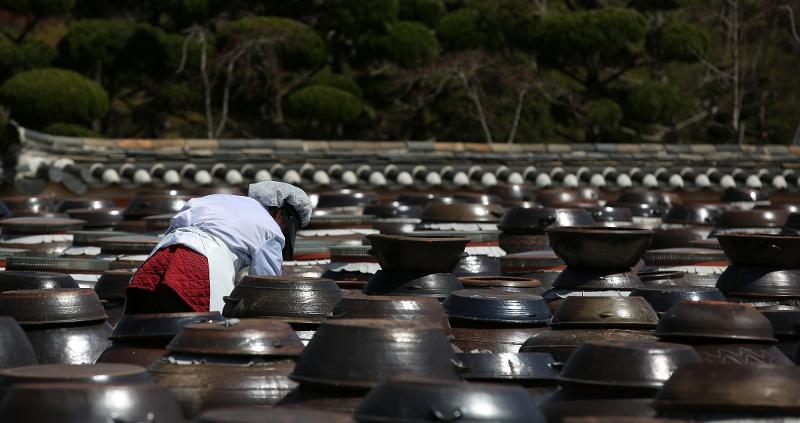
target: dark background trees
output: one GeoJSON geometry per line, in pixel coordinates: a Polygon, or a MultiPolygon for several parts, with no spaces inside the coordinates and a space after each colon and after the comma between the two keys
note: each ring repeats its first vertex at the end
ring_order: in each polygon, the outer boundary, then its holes
{"type": "Polygon", "coordinates": [[[792,17],[800,3],[768,0],[383,0],[0,0],[0,126],[10,118],[32,128],[65,135],[132,137],[290,137],[333,139],[423,139],[517,143],[545,142],[800,143],[800,83],[794,77],[800,46],[792,17]]]}

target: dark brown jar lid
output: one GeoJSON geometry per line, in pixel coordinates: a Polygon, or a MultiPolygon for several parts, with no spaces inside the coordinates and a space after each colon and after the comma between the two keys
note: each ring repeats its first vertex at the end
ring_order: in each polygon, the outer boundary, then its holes
{"type": "Polygon", "coordinates": [[[440,326],[430,323],[377,319],[333,319],[322,323],[300,357],[291,378],[301,383],[337,387],[370,388],[381,380],[397,377],[426,377],[434,379],[455,381],[462,379],[453,362],[454,352],[449,339],[440,326]]]}
{"type": "Polygon", "coordinates": [[[636,273],[625,269],[607,269],[575,268],[567,267],[559,273],[553,282],[553,288],[580,291],[629,291],[644,285],[636,273]]]}
{"type": "Polygon", "coordinates": [[[82,229],[86,221],[75,219],[51,217],[18,217],[0,220],[0,227],[4,235],[26,235],[49,234],[62,233],[82,229]]]}
{"type": "Polygon", "coordinates": [[[56,211],[61,213],[76,209],[107,209],[114,208],[114,204],[112,200],[108,199],[95,199],[74,198],[70,199],[64,199],[59,202],[56,211]]]}
{"type": "Polygon", "coordinates": [[[351,415],[324,411],[306,409],[282,407],[251,406],[244,407],[218,408],[204,412],[195,419],[194,423],[264,423],[267,417],[271,423],[353,423],[351,415]]]}
{"type": "Polygon", "coordinates": [[[364,206],[374,204],[378,204],[378,198],[375,193],[366,191],[360,191],[349,189],[340,189],[342,190],[322,192],[318,194],[317,208],[321,209],[343,207],[353,207],[364,206]]]}
{"type": "Polygon", "coordinates": [[[635,265],[649,246],[653,236],[653,231],[645,229],[629,227],[623,228],[615,228],[594,226],[582,227],[561,227],[551,226],[546,229],[552,249],[568,266],[598,268],[629,268],[635,265]]]}
{"type": "Polygon", "coordinates": [[[234,288],[230,295],[223,298],[225,302],[223,313],[226,317],[247,318],[267,318],[280,320],[293,323],[318,323],[326,318],[330,311],[341,298],[342,293],[335,281],[328,279],[279,276],[257,276],[252,275],[244,277],[234,288]]]}
{"type": "Polygon", "coordinates": [[[369,215],[326,214],[316,214],[311,217],[310,223],[302,229],[312,230],[331,229],[349,229],[366,227],[370,229],[372,221],[376,218],[369,215]]]}
{"type": "Polygon", "coordinates": [[[145,228],[152,231],[166,231],[170,227],[171,219],[176,215],[173,213],[165,213],[167,214],[162,214],[145,217],[141,219],[145,222],[145,228]]]}
{"type": "Polygon", "coordinates": [[[675,224],[708,225],[715,225],[719,217],[724,211],[725,207],[718,204],[688,204],[672,207],[662,219],[664,223],[675,224]]]}
{"type": "Polygon", "coordinates": [[[109,270],[104,272],[99,278],[94,286],[94,290],[102,300],[122,299],[126,299],[126,290],[130,281],[134,274],[134,270],[126,269],[122,269],[118,270],[109,270]]]}
{"type": "Polygon", "coordinates": [[[506,276],[472,276],[470,277],[463,277],[459,278],[466,289],[481,288],[529,288],[531,289],[541,287],[542,283],[538,279],[506,276]]]}
{"type": "Polygon", "coordinates": [[[800,368],[795,366],[757,365],[703,363],[686,365],[676,371],[655,398],[655,406],[660,412],[679,411],[695,411],[691,414],[719,414],[740,413],[747,415],[754,413],[769,415],[771,413],[789,413],[794,417],[800,410],[797,400],[800,395],[800,368]]]}
{"type": "Polygon", "coordinates": [[[501,231],[497,230],[465,231],[449,231],[424,230],[420,231],[414,231],[405,235],[415,237],[440,238],[468,238],[470,243],[498,242],[501,231]]]}
{"type": "Polygon", "coordinates": [[[377,218],[417,218],[421,215],[422,207],[418,206],[405,205],[398,202],[393,202],[389,204],[371,205],[364,206],[363,215],[371,215],[377,218]]]}
{"type": "Polygon", "coordinates": [[[287,323],[268,319],[229,319],[218,322],[197,323],[186,326],[178,333],[168,345],[167,349],[174,353],[178,353],[202,355],[207,354],[216,355],[277,356],[297,356],[303,351],[303,344],[297,335],[287,323]]]}
{"type": "Polygon", "coordinates": [[[7,271],[0,272],[0,291],[23,290],[48,289],[57,288],[80,288],[75,281],[70,275],[61,273],[40,272],[30,271],[7,271]]]}
{"type": "Polygon", "coordinates": [[[45,271],[65,273],[97,273],[109,270],[109,262],[101,260],[87,259],[78,259],[43,256],[26,256],[22,257],[7,257],[6,270],[45,271]]]}
{"type": "Polygon", "coordinates": [[[505,233],[522,233],[543,234],[546,228],[553,225],[560,226],[589,226],[595,224],[595,220],[589,212],[581,208],[544,208],[512,207],[505,212],[498,226],[505,233]]]}
{"type": "Polygon", "coordinates": [[[118,222],[122,220],[122,213],[121,209],[115,208],[111,208],[107,209],[70,209],[66,211],[67,215],[72,219],[84,220],[87,223],[83,226],[86,228],[109,228],[115,226],[118,222]]]}
{"type": "Polygon", "coordinates": [[[383,270],[388,271],[432,273],[442,273],[451,272],[458,263],[469,239],[461,237],[447,237],[431,238],[410,236],[384,235],[373,234],[367,237],[371,245],[372,255],[376,257],[383,270]]]}
{"type": "Polygon", "coordinates": [[[0,371],[0,389],[7,389],[12,385],[28,383],[81,383],[104,384],[110,385],[115,384],[147,384],[152,383],[150,376],[143,367],[125,364],[106,363],[81,365],[67,364],[50,364],[16,367],[0,371]]]}
{"type": "Polygon", "coordinates": [[[642,297],[604,297],[570,296],[566,297],[553,315],[550,326],[557,329],[566,328],[590,327],[605,328],[654,328],[658,323],[658,317],[652,306],[642,297]]]}
{"type": "Polygon", "coordinates": [[[125,219],[137,219],[149,216],[170,213],[176,213],[184,206],[190,197],[176,191],[169,191],[160,193],[138,193],[134,195],[130,202],[123,212],[125,219]]]}
{"type": "Polygon", "coordinates": [[[369,296],[357,297],[345,296],[336,304],[331,313],[331,318],[338,319],[387,319],[434,323],[440,326],[448,335],[451,331],[447,316],[440,302],[434,298],[419,296],[369,296]]]}
{"type": "Polygon", "coordinates": [[[100,246],[103,254],[149,254],[157,245],[161,239],[156,236],[132,235],[127,236],[122,236],[97,239],[97,245],[100,246]]]}
{"type": "Polygon", "coordinates": [[[593,341],[588,341],[577,348],[570,356],[558,377],[559,383],[566,391],[581,392],[588,390],[610,391],[619,390],[641,390],[653,393],[660,388],[680,366],[701,361],[700,356],[691,346],[678,344],[657,342],[593,341]]]}
{"type": "Polygon", "coordinates": [[[769,200],[769,195],[765,192],[757,189],[740,187],[731,187],[724,190],[720,200],[724,203],[745,202],[761,202],[769,200]]]}
{"type": "Polygon", "coordinates": [[[533,271],[540,270],[544,268],[549,268],[563,266],[564,262],[551,250],[532,251],[510,254],[500,258],[502,273],[507,274],[524,273],[528,271],[533,271]]]}
{"type": "Polygon", "coordinates": [[[422,223],[498,223],[503,214],[502,206],[494,205],[473,204],[461,203],[429,203],[423,210],[421,217],[422,223]]]}
{"type": "Polygon", "coordinates": [[[12,212],[14,216],[27,216],[40,215],[57,211],[54,201],[50,198],[36,197],[5,197],[0,199],[12,212]]]}
{"type": "Polygon", "coordinates": [[[789,211],[780,209],[754,209],[750,210],[727,210],[720,215],[717,222],[717,228],[778,228],[783,227],[789,215],[789,211]]]}
{"type": "Polygon", "coordinates": [[[80,423],[113,421],[122,422],[180,422],[184,420],[181,408],[174,395],[168,388],[154,384],[117,384],[107,385],[80,383],[33,383],[14,385],[6,394],[0,408],[0,420],[7,422],[18,422],[21,415],[27,420],[38,422],[49,422],[80,423]]]}
{"type": "Polygon", "coordinates": [[[445,310],[450,319],[484,322],[497,322],[523,324],[545,324],[551,317],[550,309],[544,299],[538,295],[498,290],[463,289],[451,292],[443,304],[445,310]]]}
{"type": "Polygon", "coordinates": [[[379,422],[394,423],[436,421],[445,422],[518,422],[543,423],[547,421],[528,392],[521,387],[479,383],[464,383],[411,379],[384,381],[371,390],[355,413],[355,420],[361,422],[379,422]]]}
{"type": "Polygon", "coordinates": [[[549,353],[460,353],[455,355],[464,369],[464,379],[471,381],[495,381],[502,380],[554,382],[558,374],[557,363],[549,353]]]}
{"type": "Polygon", "coordinates": [[[689,241],[689,245],[696,248],[711,249],[722,250],[718,240],[715,238],[707,238],[709,239],[693,240],[689,241]]]}
{"type": "Polygon", "coordinates": [[[800,268],[800,236],[741,233],[726,233],[724,234],[717,234],[717,238],[728,260],[735,265],[763,267],[788,268],[793,269],[800,268]]]}
{"type": "Polygon", "coordinates": [[[709,262],[727,262],[727,258],[722,250],[699,248],[669,248],[665,249],[648,250],[643,255],[644,262],[649,266],[678,266],[709,262]]]}
{"type": "Polygon", "coordinates": [[[12,317],[22,325],[32,325],[59,324],[106,320],[107,316],[100,300],[92,289],[75,288],[67,289],[54,288],[56,289],[25,290],[9,291],[0,293],[0,314],[12,317]]]}
{"type": "Polygon", "coordinates": [[[656,330],[655,335],[665,340],[678,339],[694,339],[698,340],[709,339],[736,340],[762,342],[776,342],[770,321],[753,307],[743,304],[715,301],[705,301],[699,302],[681,301],[670,308],[663,314],[656,330]]]}
{"type": "Polygon", "coordinates": [[[219,312],[205,312],[195,313],[132,314],[125,315],[119,320],[109,338],[114,341],[143,340],[170,340],[182,330],[187,325],[212,321],[217,322],[226,320],[219,312]]]}

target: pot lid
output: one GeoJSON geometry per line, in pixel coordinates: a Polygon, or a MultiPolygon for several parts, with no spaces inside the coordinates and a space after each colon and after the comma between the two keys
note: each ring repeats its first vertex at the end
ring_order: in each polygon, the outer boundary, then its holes
{"type": "Polygon", "coordinates": [[[596,204],[601,198],[601,193],[597,189],[589,187],[574,188],[576,189],[564,188],[552,188],[539,190],[536,194],[535,200],[547,207],[556,206],[566,203],[591,203],[596,204]]]}
{"type": "Polygon", "coordinates": [[[373,205],[368,205],[364,207],[363,214],[373,216],[377,218],[418,218],[422,212],[422,206],[405,205],[398,202],[393,202],[389,204],[373,205]]]}
{"type": "Polygon", "coordinates": [[[97,240],[97,245],[100,246],[103,254],[149,254],[157,245],[162,238],[155,236],[133,235],[103,238],[97,240]]]}
{"type": "MultiPolygon", "coordinates": [[[[629,207],[621,206],[599,206],[590,208],[587,210],[594,220],[594,221],[599,223],[614,222],[633,222],[633,215],[629,207]]],[[[575,225],[585,225],[582,223],[578,223],[575,225]]]]}
{"type": "Polygon", "coordinates": [[[435,273],[431,274],[402,272],[388,272],[383,270],[379,270],[370,278],[364,289],[364,293],[368,295],[402,295],[429,296],[444,299],[450,292],[464,288],[457,276],[450,273],[435,273]]]}
{"type": "Polygon", "coordinates": [[[416,379],[382,382],[369,393],[355,412],[355,419],[360,422],[398,422],[451,421],[517,423],[544,423],[546,420],[530,395],[520,387],[477,383],[437,382],[416,379]]]}
{"type": "Polygon", "coordinates": [[[509,254],[500,258],[501,267],[504,273],[510,272],[517,273],[524,273],[528,270],[533,271],[545,268],[563,266],[564,262],[550,249],[532,251],[509,254]]]}
{"type": "Polygon", "coordinates": [[[459,278],[462,284],[466,289],[475,288],[537,288],[542,286],[542,283],[536,279],[519,277],[503,276],[470,276],[459,278]]]}
{"type": "Polygon", "coordinates": [[[719,217],[724,211],[724,207],[717,204],[688,204],[672,207],[662,219],[663,223],[674,224],[709,225],[715,225],[719,217]]]}
{"type": "Polygon", "coordinates": [[[111,417],[118,422],[179,422],[184,420],[181,408],[174,395],[168,388],[154,384],[121,384],[105,385],[81,383],[33,383],[15,385],[5,394],[3,402],[0,406],[0,420],[7,422],[19,421],[20,416],[33,422],[50,422],[55,421],[69,423],[107,422],[111,417]]]}
{"type": "Polygon", "coordinates": [[[81,230],[86,222],[83,220],[64,218],[50,217],[18,217],[0,220],[0,227],[4,235],[31,235],[61,233],[76,230],[81,230]]]}
{"type": "Polygon", "coordinates": [[[61,200],[58,204],[56,211],[61,213],[75,209],[106,209],[115,207],[113,201],[109,199],[97,199],[75,198],[61,200]]]}
{"type": "Polygon", "coordinates": [[[445,312],[440,302],[434,298],[419,296],[360,296],[354,297],[344,296],[336,305],[331,312],[331,318],[338,319],[386,319],[433,323],[439,325],[445,332],[450,333],[451,329],[445,312]]]}
{"type": "Polygon", "coordinates": [[[82,220],[86,222],[84,226],[88,228],[97,227],[112,227],[117,223],[122,220],[122,210],[118,208],[109,208],[107,209],[70,209],[66,211],[67,215],[72,219],[82,220]]]}
{"type": "Polygon", "coordinates": [[[798,335],[797,328],[798,323],[800,323],[800,308],[797,308],[789,306],[775,306],[771,307],[758,309],[770,322],[773,328],[773,332],[775,336],[784,336],[793,337],[798,335]]]}
{"type": "Polygon", "coordinates": [[[525,324],[544,324],[550,319],[551,315],[549,307],[542,297],[532,294],[489,289],[465,289],[451,292],[443,304],[445,310],[449,318],[454,319],[472,321],[497,322],[525,324]]]}
{"type": "Polygon", "coordinates": [[[649,250],[644,253],[642,258],[647,266],[677,266],[708,262],[727,262],[727,258],[721,250],[702,248],[669,248],[665,249],[659,249],[649,250]]]}
{"type": "Polygon", "coordinates": [[[172,340],[166,347],[170,352],[177,353],[206,355],[287,356],[298,356],[303,349],[303,345],[298,336],[287,323],[265,319],[227,319],[219,322],[196,323],[185,326],[172,340]]]}
{"type": "Polygon", "coordinates": [[[569,227],[561,227],[551,226],[546,229],[550,244],[554,251],[568,266],[581,267],[623,269],[632,267],[636,264],[648,247],[653,237],[653,231],[647,229],[630,227],[605,227],[593,226],[583,227],[579,226],[569,227]]]}
{"type": "Polygon", "coordinates": [[[589,212],[580,208],[531,208],[518,206],[508,209],[504,214],[498,226],[503,232],[515,232],[522,231],[526,232],[543,233],[544,229],[552,225],[561,226],[589,226],[595,224],[595,220],[589,212]]]}
{"type": "Polygon", "coordinates": [[[770,321],[754,308],[748,305],[716,301],[705,301],[701,302],[681,301],[669,309],[663,314],[656,330],[655,335],[665,340],[690,338],[695,339],[716,339],[767,342],[776,342],[770,321]]]}
{"type": "Polygon", "coordinates": [[[470,243],[493,242],[498,241],[501,231],[497,230],[465,231],[435,230],[418,230],[410,233],[404,234],[404,236],[430,238],[468,238],[470,243]]]}
{"type": "Polygon", "coordinates": [[[587,269],[567,267],[559,274],[553,282],[553,287],[559,289],[582,290],[603,291],[608,290],[627,291],[644,286],[636,273],[631,271],[606,269],[587,269]]]}
{"type": "Polygon", "coordinates": [[[494,223],[499,221],[503,213],[502,207],[495,205],[472,204],[462,203],[429,203],[423,210],[421,217],[422,223],[494,223]]]}
{"type": "Polygon", "coordinates": [[[800,298],[800,269],[787,269],[770,267],[744,266],[733,265],[727,267],[718,277],[716,285],[721,291],[727,295],[748,298],[800,298]]]}
{"type": "Polygon", "coordinates": [[[223,313],[226,317],[249,318],[267,318],[280,320],[293,323],[318,323],[325,318],[341,297],[342,291],[334,280],[283,276],[257,276],[251,275],[245,277],[236,286],[229,296],[223,298],[225,302],[223,313]]]}
{"type": "Polygon", "coordinates": [[[426,377],[439,380],[460,380],[461,376],[453,363],[453,349],[449,338],[437,324],[420,322],[378,319],[332,319],[322,323],[302,353],[290,378],[304,384],[340,387],[370,388],[382,380],[400,377],[426,377]]]}
{"type": "Polygon", "coordinates": [[[0,314],[12,317],[22,325],[60,324],[104,320],[108,317],[105,312],[101,302],[92,289],[76,288],[65,289],[55,288],[53,289],[27,290],[9,291],[0,293],[0,314]]]}
{"type": "Polygon", "coordinates": [[[534,199],[535,195],[533,188],[528,185],[518,184],[500,183],[491,186],[486,190],[487,194],[500,197],[504,201],[531,201],[534,199]]]}
{"type": "Polygon", "coordinates": [[[658,323],[658,318],[653,308],[643,297],[606,297],[570,296],[565,298],[552,317],[550,325],[553,329],[584,327],[611,328],[654,328],[658,323]]]}
{"type": "Polygon", "coordinates": [[[56,211],[55,203],[51,198],[19,196],[20,197],[6,197],[0,198],[0,201],[17,216],[25,214],[29,215],[34,214],[43,214],[56,211]]]}
{"type": "Polygon", "coordinates": [[[139,340],[170,340],[186,325],[211,321],[221,321],[225,320],[220,313],[216,312],[184,313],[142,314],[133,314],[123,315],[108,338],[114,341],[139,340]]]}
{"type": "Polygon", "coordinates": [[[66,383],[117,384],[151,384],[152,380],[144,368],[134,365],[110,363],[100,363],[88,365],[60,364],[46,364],[11,368],[0,371],[0,389],[8,389],[11,385],[33,383],[66,383]]]}
{"type": "Polygon", "coordinates": [[[757,189],[738,187],[729,187],[724,190],[721,197],[721,201],[724,203],[747,202],[761,202],[769,200],[769,195],[765,192],[757,189]]]}
{"type": "Polygon", "coordinates": [[[267,415],[270,423],[352,423],[354,419],[349,415],[317,410],[283,407],[249,406],[244,407],[216,408],[202,413],[195,419],[193,423],[264,423],[267,415]]]}
{"type": "Polygon", "coordinates": [[[660,388],[680,366],[701,361],[700,357],[691,346],[678,344],[655,342],[594,341],[588,341],[577,348],[570,356],[558,377],[559,384],[568,391],[580,391],[586,388],[599,388],[606,390],[620,388],[642,389],[655,391],[660,388]]]}
{"type": "Polygon", "coordinates": [[[320,209],[342,207],[348,207],[363,206],[371,204],[378,204],[378,197],[374,192],[364,191],[360,191],[349,189],[340,189],[342,190],[322,192],[318,194],[318,200],[315,208],[320,209]]]}
{"type": "Polygon", "coordinates": [[[135,219],[150,216],[169,213],[176,213],[184,206],[189,199],[189,197],[176,191],[169,191],[171,192],[156,193],[139,192],[135,194],[128,205],[123,212],[125,219],[135,219]]]}
{"type": "Polygon", "coordinates": [[[154,231],[163,231],[167,230],[170,226],[171,219],[176,215],[173,213],[165,213],[167,214],[162,214],[147,216],[141,219],[145,222],[146,229],[154,231]]]}
{"type": "Polygon", "coordinates": [[[693,410],[697,412],[713,414],[730,413],[790,413],[795,416],[800,410],[797,399],[800,395],[800,368],[794,366],[721,364],[703,363],[701,364],[689,364],[677,370],[655,397],[655,406],[659,411],[676,410],[693,410]]]}
{"type": "Polygon", "coordinates": [[[644,287],[635,289],[631,292],[631,296],[643,297],[659,314],[665,312],[674,305],[681,301],[725,301],[725,296],[717,288],[711,287],[689,286],[657,286],[655,287],[644,287]]]}
{"type": "Polygon", "coordinates": [[[397,197],[397,201],[402,204],[413,205],[424,207],[430,203],[450,203],[459,202],[451,196],[442,195],[431,193],[404,193],[406,194],[401,194],[397,197]]]}
{"type": "Polygon", "coordinates": [[[786,210],[776,209],[753,209],[751,210],[728,210],[722,213],[718,219],[716,228],[776,228],[783,227],[790,213],[786,210]]]}
{"type": "Polygon", "coordinates": [[[742,233],[723,233],[716,236],[728,260],[735,265],[793,268],[800,268],[800,236],[742,233]]]}
{"type": "Polygon", "coordinates": [[[23,290],[45,289],[56,288],[78,288],[79,286],[71,276],[67,274],[59,273],[24,271],[2,271],[0,274],[0,291],[23,290]]]}
{"type": "Polygon", "coordinates": [[[45,271],[73,273],[92,273],[103,272],[109,270],[109,262],[101,260],[89,259],[79,259],[44,256],[25,256],[21,257],[7,257],[6,269],[11,270],[38,271],[45,271]]]}
{"type": "Polygon", "coordinates": [[[109,270],[104,272],[97,281],[94,287],[95,291],[101,300],[116,299],[126,299],[126,290],[131,279],[135,271],[130,269],[120,269],[118,270],[109,270]]]}
{"type": "Polygon", "coordinates": [[[557,363],[549,353],[458,353],[455,358],[461,363],[464,378],[468,380],[507,380],[554,381],[558,374],[557,363]]]}

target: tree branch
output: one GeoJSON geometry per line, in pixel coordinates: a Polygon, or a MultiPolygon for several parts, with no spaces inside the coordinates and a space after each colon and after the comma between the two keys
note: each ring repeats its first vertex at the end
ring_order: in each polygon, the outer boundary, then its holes
{"type": "Polygon", "coordinates": [[[517,104],[516,107],[513,121],[512,125],[507,141],[508,144],[512,144],[516,136],[517,131],[520,120],[521,114],[523,108],[525,97],[528,91],[528,87],[525,87],[518,92],[517,104]]]}
{"type": "Polygon", "coordinates": [[[792,35],[796,42],[800,43],[800,34],[799,34],[796,26],[795,17],[793,9],[790,5],[780,5],[779,8],[787,11],[790,21],[790,28],[792,35]]]}
{"type": "Polygon", "coordinates": [[[475,88],[471,85],[463,71],[458,71],[457,75],[464,86],[468,96],[473,102],[476,109],[481,126],[488,144],[493,144],[493,139],[484,112],[479,94],[475,88]]]}

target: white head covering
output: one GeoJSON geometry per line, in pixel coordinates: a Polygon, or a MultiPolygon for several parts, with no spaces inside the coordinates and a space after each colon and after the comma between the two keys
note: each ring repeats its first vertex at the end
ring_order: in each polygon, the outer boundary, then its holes
{"type": "Polygon", "coordinates": [[[310,199],[304,191],[297,187],[286,183],[271,181],[266,181],[249,185],[248,196],[254,199],[260,203],[265,207],[282,207],[285,203],[294,208],[300,219],[301,226],[306,226],[310,221],[312,213],[312,204],[310,199]]]}

